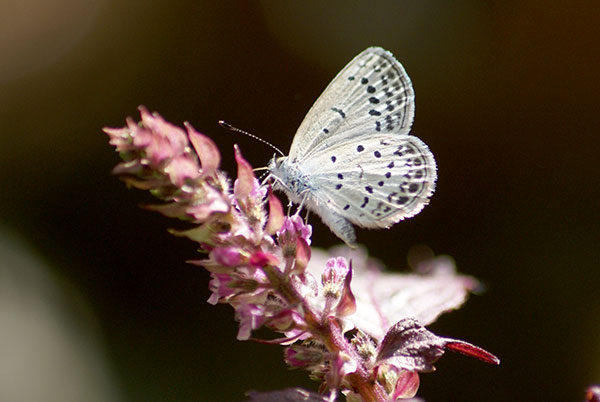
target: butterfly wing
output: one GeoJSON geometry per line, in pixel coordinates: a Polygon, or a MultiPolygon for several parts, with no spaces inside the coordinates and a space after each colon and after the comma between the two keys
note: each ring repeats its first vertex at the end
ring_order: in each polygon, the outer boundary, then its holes
{"type": "Polygon", "coordinates": [[[413,216],[421,211],[434,191],[437,176],[435,160],[427,145],[417,138],[408,134],[414,117],[414,93],[410,79],[401,64],[386,50],[376,47],[367,49],[354,58],[332,81],[310,110],[298,130],[291,147],[289,158],[292,163],[298,163],[304,172],[310,176],[315,188],[313,192],[317,204],[359,226],[371,228],[388,227],[401,220],[413,216]]]}
{"type": "Polygon", "coordinates": [[[403,67],[390,52],[378,47],[371,47],[362,52],[346,65],[327,87],[309,111],[298,129],[291,146],[289,157],[293,161],[302,162],[313,154],[330,147],[361,135],[380,133],[390,133],[407,134],[411,127],[414,115],[414,93],[411,82],[403,67]]]}
{"type": "Polygon", "coordinates": [[[435,161],[426,144],[416,137],[404,134],[379,133],[375,132],[355,137],[313,154],[303,162],[303,167],[310,176],[315,189],[314,194],[319,205],[323,206],[354,224],[362,227],[373,228],[388,227],[399,221],[413,216],[421,211],[434,191],[437,174],[435,161]]]}

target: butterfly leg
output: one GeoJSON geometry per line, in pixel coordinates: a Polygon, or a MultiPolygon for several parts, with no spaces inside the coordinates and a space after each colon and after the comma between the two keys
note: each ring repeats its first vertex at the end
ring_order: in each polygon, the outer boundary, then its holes
{"type": "MultiPolygon", "coordinates": [[[[301,202],[297,210],[297,213],[295,214],[300,214],[305,203],[309,194],[309,189],[305,189],[301,194],[302,195],[303,193],[303,197],[301,202]]],[[[310,210],[307,207],[306,212],[307,210],[304,222],[306,224],[308,223],[308,219],[310,210]]]]}

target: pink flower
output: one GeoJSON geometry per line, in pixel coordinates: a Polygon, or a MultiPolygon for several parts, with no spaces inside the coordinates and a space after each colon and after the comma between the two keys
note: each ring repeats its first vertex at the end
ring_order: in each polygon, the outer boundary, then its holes
{"type": "Polygon", "coordinates": [[[285,217],[281,228],[277,233],[277,239],[283,256],[286,262],[285,274],[299,274],[303,273],[310,259],[311,252],[310,247],[310,237],[312,233],[312,227],[303,223],[299,215],[295,215],[291,217],[285,217]]]}
{"type": "Polygon", "coordinates": [[[600,402],[600,386],[598,385],[592,385],[594,386],[589,386],[586,391],[586,402],[600,402]]]}
{"type": "Polygon", "coordinates": [[[232,285],[233,279],[230,275],[226,274],[221,274],[211,273],[211,279],[209,282],[209,288],[212,293],[208,301],[209,303],[214,305],[223,300],[227,300],[230,296],[234,295],[236,291],[232,285]]]}
{"type": "Polygon", "coordinates": [[[325,268],[321,276],[321,281],[323,285],[323,291],[326,297],[329,295],[338,299],[341,293],[343,284],[349,271],[346,259],[343,257],[336,257],[334,258],[330,258],[325,264],[325,268]]]}
{"type": "MultiPolygon", "coordinates": [[[[211,273],[209,304],[226,303],[232,306],[239,324],[238,339],[247,341],[258,328],[265,327],[281,335],[277,338],[260,342],[286,345],[285,358],[288,365],[310,371],[312,377],[322,382],[321,388],[331,402],[339,390],[351,398],[380,402],[413,397],[419,388],[419,372],[432,371],[437,360],[449,349],[496,365],[500,361],[490,353],[467,342],[435,335],[422,326],[432,322],[442,313],[458,308],[478,285],[475,279],[457,274],[451,259],[444,257],[429,258],[421,264],[416,272],[405,274],[388,273],[362,249],[352,251],[346,247],[325,252],[311,247],[312,228],[297,214],[290,217],[284,215],[282,205],[266,183],[259,183],[249,162],[245,160],[239,148],[234,148],[238,177],[232,182],[220,168],[221,156],[214,142],[186,123],[184,130],[167,122],[157,114],[140,107],[141,123],[128,119],[125,127],[104,129],[123,160],[113,171],[130,186],[151,191],[164,204],[145,206],[167,216],[184,220],[194,226],[188,230],[170,232],[197,242],[204,258],[189,262],[202,266],[211,273]]],[[[264,399],[282,396],[303,397],[297,390],[287,390],[265,395],[264,399]]],[[[322,400],[320,396],[305,394],[313,400],[322,400]]]]}
{"type": "Polygon", "coordinates": [[[352,314],[356,311],[356,305],[354,296],[350,287],[352,276],[352,271],[348,266],[345,258],[341,257],[329,259],[325,264],[325,269],[321,276],[321,280],[323,287],[323,294],[326,299],[327,306],[324,311],[329,311],[335,307],[335,316],[341,317],[352,314]]]}
{"type": "Polygon", "coordinates": [[[240,265],[248,259],[244,256],[241,249],[233,246],[226,246],[224,247],[217,247],[211,251],[211,257],[220,265],[228,267],[234,267],[240,265]]]}
{"type": "Polygon", "coordinates": [[[304,368],[313,367],[323,362],[325,353],[323,349],[314,345],[307,344],[305,345],[294,345],[287,348],[284,353],[285,360],[288,365],[294,368],[304,368]]]}
{"type": "Polygon", "coordinates": [[[253,330],[260,328],[265,321],[265,313],[266,307],[263,305],[245,304],[236,311],[236,318],[240,323],[237,339],[240,340],[248,340],[253,330]]]}
{"type": "Polygon", "coordinates": [[[280,239],[280,242],[285,242],[287,237],[294,238],[301,238],[309,245],[311,244],[312,226],[305,224],[300,216],[297,214],[291,217],[287,217],[284,221],[283,226],[277,234],[280,239]]]}

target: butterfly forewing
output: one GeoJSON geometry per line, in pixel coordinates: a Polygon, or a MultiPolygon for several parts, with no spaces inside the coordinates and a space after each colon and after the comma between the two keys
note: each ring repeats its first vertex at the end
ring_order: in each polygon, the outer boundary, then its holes
{"type": "Polygon", "coordinates": [[[410,79],[401,65],[392,54],[381,48],[373,47],[367,49],[354,58],[331,82],[306,115],[295,136],[291,147],[289,157],[301,161],[324,148],[368,133],[389,132],[404,134],[408,133],[414,117],[414,93],[410,79]]]}

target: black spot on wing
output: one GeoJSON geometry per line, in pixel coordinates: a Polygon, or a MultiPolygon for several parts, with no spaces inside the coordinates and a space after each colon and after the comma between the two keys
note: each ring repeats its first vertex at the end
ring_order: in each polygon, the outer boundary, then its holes
{"type": "Polygon", "coordinates": [[[331,110],[338,113],[343,118],[347,117],[346,116],[346,115],[341,109],[335,108],[331,108],[331,110]]]}

